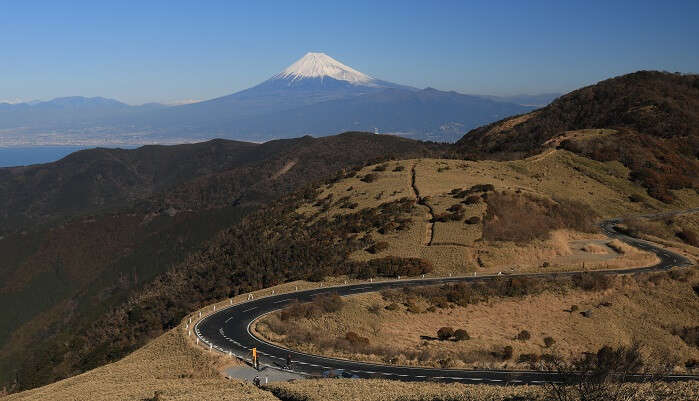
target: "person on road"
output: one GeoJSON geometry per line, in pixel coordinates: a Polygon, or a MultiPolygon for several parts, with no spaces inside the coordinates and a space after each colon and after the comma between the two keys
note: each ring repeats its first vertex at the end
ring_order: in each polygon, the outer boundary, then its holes
{"type": "Polygon", "coordinates": [[[257,355],[257,351],[255,347],[253,348],[252,349],[252,360],[254,368],[259,371],[259,363],[257,355]]]}
{"type": "Polygon", "coordinates": [[[290,370],[291,368],[291,355],[289,352],[286,357],[286,369],[290,370]]]}

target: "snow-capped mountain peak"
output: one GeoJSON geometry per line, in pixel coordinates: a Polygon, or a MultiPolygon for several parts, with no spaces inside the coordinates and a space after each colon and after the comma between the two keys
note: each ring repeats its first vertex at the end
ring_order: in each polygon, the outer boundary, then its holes
{"type": "Polygon", "coordinates": [[[309,78],[322,78],[327,77],[355,84],[368,84],[375,80],[373,78],[350,67],[343,64],[324,53],[310,52],[275,76],[275,78],[295,80],[309,78]]]}

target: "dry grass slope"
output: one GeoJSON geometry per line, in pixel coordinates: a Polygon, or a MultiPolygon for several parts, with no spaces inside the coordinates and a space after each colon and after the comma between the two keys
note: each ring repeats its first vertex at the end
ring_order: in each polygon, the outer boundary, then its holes
{"type": "MultiPolygon", "coordinates": [[[[383,203],[406,197],[420,200],[411,214],[403,217],[413,220],[408,229],[385,232],[374,231],[366,233],[387,246],[379,252],[360,250],[350,256],[356,260],[368,260],[385,256],[415,257],[430,260],[437,274],[510,271],[514,272],[541,271],[544,264],[548,271],[635,267],[653,264],[656,260],[653,255],[643,252],[617,253],[605,245],[592,252],[582,250],[586,244],[589,250],[598,246],[605,236],[562,228],[546,237],[516,243],[505,240],[488,240],[491,231],[484,232],[484,221],[490,204],[482,197],[488,195],[478,191],[459,197],[459,192],[476,186],[492,185],[498,193],[505,191],[521,204],[526,198],[535,210],[546,204],[553,205],[567,203],[588,208],[600,218],[653,212],[670,208],[687,208],[699,205],[699,196],[691,191],[675,191],[676,202],[669,206],[648,196],[644,188],[629,181],[629,170],[617,162],[598,162],[561,150],[552,150],[526,159],[505,162],[434,159],[413,159],[367,166],[354,175],[324,187],[317,198],[331,201],[308,203],[296,210],[306,216],[331,217],[366,208],[374,208],[383,203]],[[415,173],[415,192],[411,185],[413,169],[415,173]]],[[[496,223],[502,228],[526,232],[532,219],[516,218],[514,211],[496,223]]],[[[580,208],[563,205],[562,210],[574,211],[580,208]]]]}
{"type": "Polygon", "coordinates": [[[444,307],[430,308],[436,301],[410,295],[403,299],[387,299],[377,292],[347,298],[344,307],[337,312],[285,322],[283,328],[298,326],[323,335],[331,344],[309,344],[274,330],[279,324],[276,315],[267,316],[257,326],[258,332],[272,341],[305,351],[352,359],[407,365],[424,365],[438,367],[507,368],[528,369],[528,362],[518,362],[519,356],[525,354],[555,353],[567,358],[577,357],[584,352],[595,352],[605,345],[628,346],[635,341],[641,341],[645,356],[662,355],[676,363],[676,370],[683,371],[688,360],[699,360],[699,349],[683,341],[676,333],[684,327],[696,325],[699,320],[699,299],[693,287],[699,284],[696,272],[681,273],[661,273],[615,278],[608,289],[588,291],[566,287],[554,287],[538,294],[521,297],[491,298],[483,302],[461,306],[438,300],[444,307]],[[349,331],[367,339],[371,347],[364,351],[360,348],[349,350],[331,343],[333,339],[345,337],[349,331]],[[434,339],[439,328],[444,326],[467,330],[471,338],[466,341],[438,341],[434,339]],[[513,348],[513,358],[506,360],[498,356],[507,345],[513,348]],[[527,341],[516,340],[517,334],[523,330],[531,332],[531,339],[527,341]],[[549,349],[544,342],[545,337],[552,337],[556,343],[549,349]]]}
{"type": "MultiPolygon", "coordinates": [[[[328,400],[345,401],[487,401],[510,401],[519,400],[524,401],[551,400],[541,387],[523,386],[513,387],[478,385],[400,382],[385,380],[359,380],[337,379],[335,380],[309,380],[292,383],[275,383],[271,387],[272,392],[287,401],[324,401],[328,400]]],[[[667,400],[695,400],[699,395],[699,382],[662,385],[659,391],[651,392],[649,386],[641,384],[633,398],[627,401],[659,401],[655,396],[659,393],[667,400]]]]}
{"type": "Polygon", "coordinates": [[[178,330],[173,330],[159,337],[144,347],[119,361],[93,370],[46,386],[5,397],[2,401],[26,401],[41,400],[64,401],[87,401],[98,400],[111,401],[152,399],[156,392],[161,392],[159,400],[176,401],[192,400],[269,401],[278,399],[269,393],[258,389],[250,384],[224,378],[217,369],[221,361],[190,346],[178,330]]]}

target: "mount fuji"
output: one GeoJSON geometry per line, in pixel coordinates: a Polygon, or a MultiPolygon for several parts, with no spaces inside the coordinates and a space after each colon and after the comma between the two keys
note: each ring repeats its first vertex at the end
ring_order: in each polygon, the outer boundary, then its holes
{"type": "MultiPolygon", "coordinates": [[[[120,136],[150,142],[170,142],[203,140],[217,137],[253,141],[295,137],[307,134],[322,136],[347,131],[378,131],[437,141],[456,141],[470,129],[514,115],[531,111],[532,107],[484,97],[441,91],[432,88],[420,89],[378,79],[350,67],[323,53],[311,52],[267,80],[257,85],[233,94],[196,103],[175,106],[124,108],[122,104],[96,114],[85,108],[76,107],[70,110],[71,114],[59,122],[54,120],[39,127],[56,131],[87,131],[96,126],[100,133],[108,133],[110,142],[114,143],[120,136]]],[[[30,106],[23,106],[22,128],[26,130],[33,110],[30,106]]],[[[4,129],[12,125],[11,114],[5,113],[4,129]]],[[[44,121],[37,115],[37,122],[44,121]]]]}

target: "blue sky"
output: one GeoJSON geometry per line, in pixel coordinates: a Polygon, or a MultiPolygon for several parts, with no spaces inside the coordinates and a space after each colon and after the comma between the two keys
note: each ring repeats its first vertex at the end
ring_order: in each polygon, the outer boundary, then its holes
{"type": "Polygon", "coordinates": [[[608,77],[642,69],[699,72],[699,1],[394,1],[243,1],[84,1],[32,1],[0,0],[0,99],[44,99],[72,95],[112,97],[131,104],[154,101],[169,102],[191,99],[205,99],[225,95],[255,85],[286,67],[309,51],[322,51],[352,67],[376,77],[408,85],[460,91],[465,93],[502,95],[570,90],[608,77]]]}

